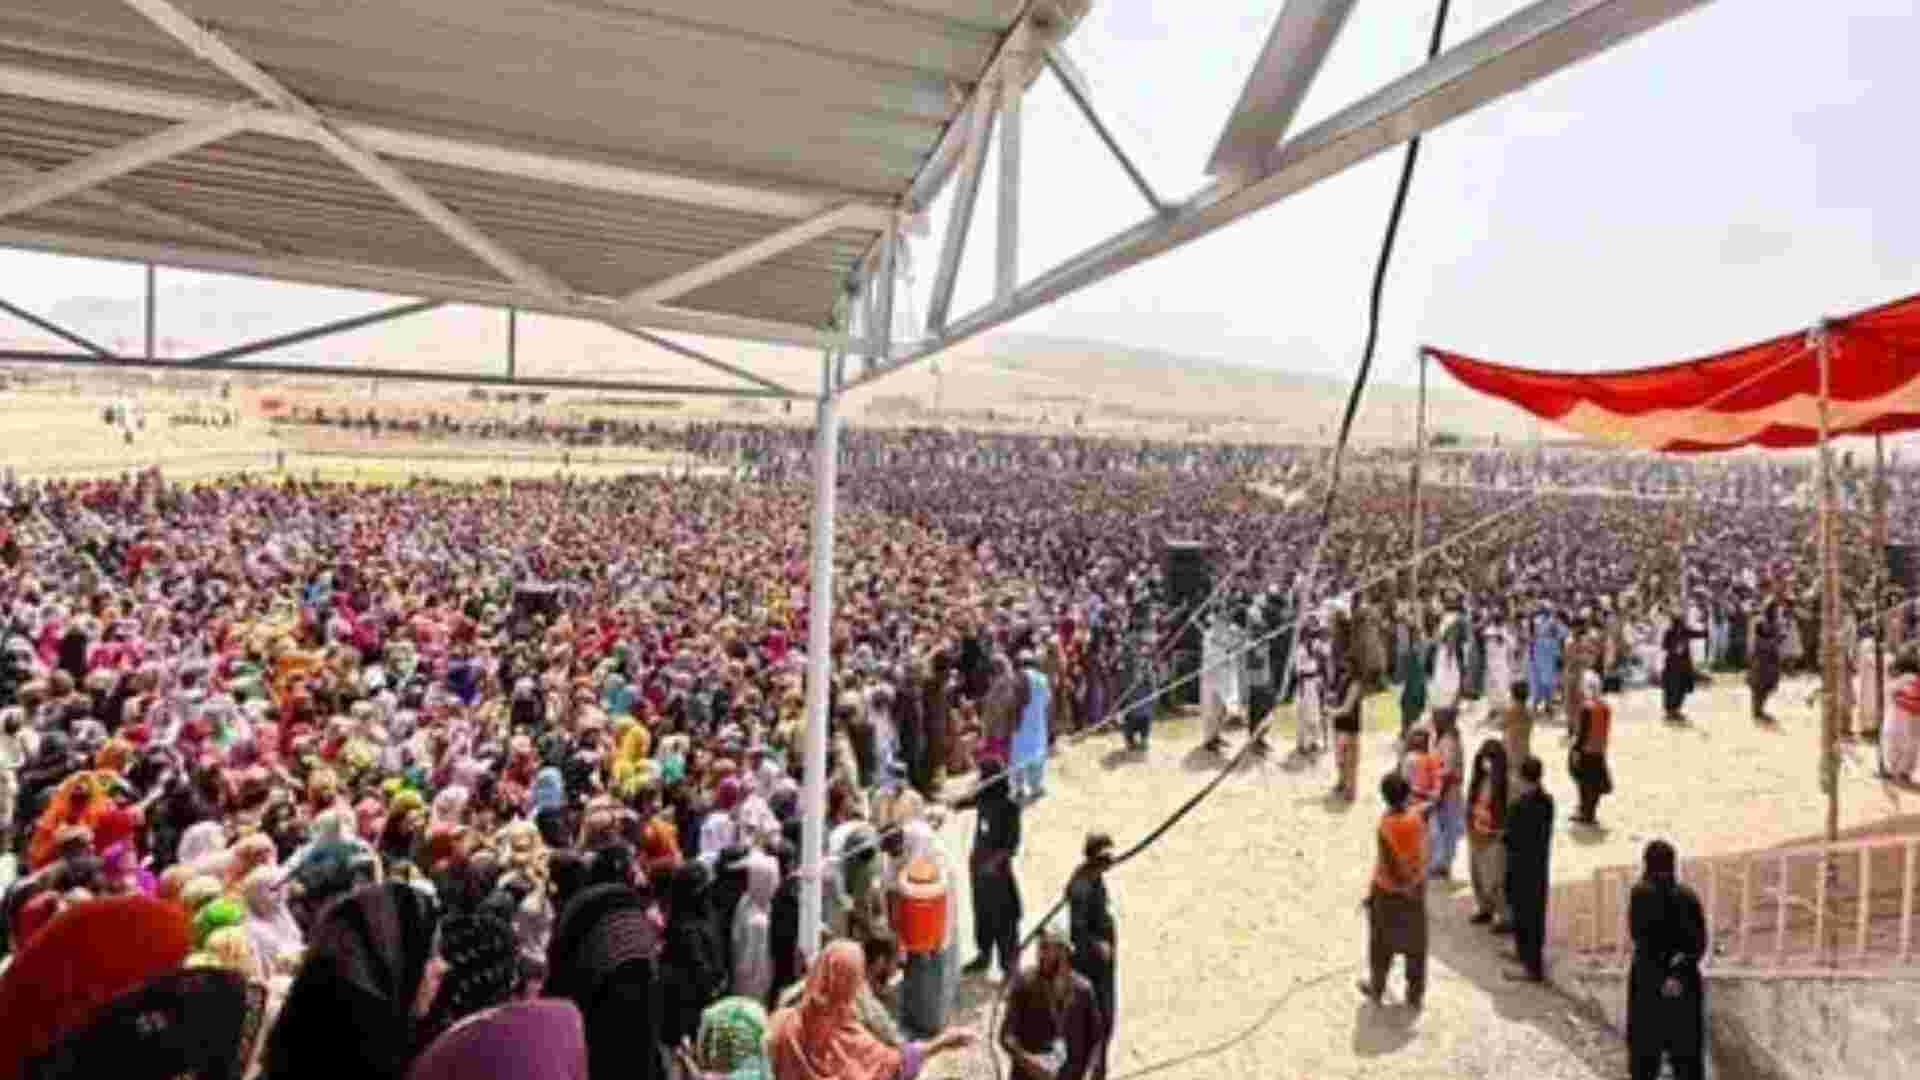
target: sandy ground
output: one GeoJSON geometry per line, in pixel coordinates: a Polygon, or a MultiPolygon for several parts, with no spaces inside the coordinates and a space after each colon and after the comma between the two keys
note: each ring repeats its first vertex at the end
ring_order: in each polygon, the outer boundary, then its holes
{"type": "MultiPolygon", "coordinates": [[[[1426,1009],[1417,1015],[1395,1004],[1402,984],[1396,972],[1385,1008],[1364,1005],[1352,985],[1363,969],[1365,924],[1358,906],[1371,865],[1377,797],[1347,807],[1327,801],[1328,765],[1297,771],[1279,758],[1238,772],[1142,857],[1114,871],[1111,883],[1120,925],[1120,1014],[1112,1077],[1616,1077],[1626,1075],[1621,1039],[1557,991],[1503,982],[1499,952],[1507,943],[1465,923],[1470,903],[1463,846],[1452,884],[1436,883],[1429,892],[1432,951],[1426,1009]]],[[[1734,676],[1724,676],[1689,702],[1690,728],[1663,725],[1656,690],[1638,688],[1617,698],[1613,767],[1618,793],[1601,804],[1602,830],[1571,831],[1563,824],[1573,801],[1558,727],[1536,732],[1534,747],[1548,764],[1548,786],[1560,805],[1553,874],[1557,890],[1589,880],[1596,867],[1636,864],[1645,841],[1666,836],[1687,855],[1749,850],[1817,836],[1825,817],[1815,778],[1818,720],[1804,681],[1789,683],[1774,701],[1779,730],[1759,731],[1747,719],[1746,694],[1734,676]]],[[[1049,773],[1050,795],[1028,812],[1018,866],[1029,925],[1060,895],[1088,828],[1109,829],[1125,849],[1198,789],[1221,763],[1198,750],[1197,721],[1187,717],[1157,726],[1151,752],[1143,759],[1122,753],[1118,735],[1099,736],[1056,755],[1049,773]]],[[[1872,748],[1854,749],[1842,785],[1843,824],[1855,828],[1914,811],[1913,798],[1872,780],[1872,748]]],[[[1361,777],[1376,777],[1390,765],[1394,717],[1383,694],[1371,703],[1361,777]]],[[[979,1046],[934,1063],[928,1075],[941,1078],[994,1076],[979,1046]]],[[[980,1027],[997,981],[964,980],[960,1023],[980,1027]]],[[[944,830],[957,857],[963,857],[973,818],[963,814],[944,830]]],[[[1466,709],[1470,747],[1483,737],[1475,707],[1466,709]]],[[[962,953],[972,957],[970,912],[962,911],[962,953]]],[[[1291,745],[1290,723],[1282,713],[1275,743],[1291,745]]]]}

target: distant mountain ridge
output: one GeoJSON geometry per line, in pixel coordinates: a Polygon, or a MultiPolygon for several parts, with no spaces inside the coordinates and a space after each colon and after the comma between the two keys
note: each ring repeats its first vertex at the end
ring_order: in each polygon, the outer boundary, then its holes
{"type": "MultiPolygon", "coordinates": [[[[1014,332],[984,336],[859,392],[848,402],[855,415],[969,424],[982,419],[1051,425],[1065,423],[1134,430],[1180,429],[1240,438],[1329,438],[1349,388],[1348,377],[1280,366],[1311,345],[1281,341],[1272,346],[1272,364],[1055,335],[1014,332]]],[[[169,285],[163,273],[158,307],[162,356],[180,358],[375,311],[401,299],[240,279],[204,279],[169,285]]],[[[333,367],[378,366],[452,373],[505,372],[505,313],[461,305],[451,306],[264,354],[258,358],[333,367]]],[[[518,371],[530,375],[614,378],[714,386],[740,385],[736,380],[593,323],[528,316],[520,319],[518,371]]],[[[112,348],[136,349],[144,335],[144,303],[140,297],[74,296],[52,305],[44,314],[65,327],[112,348]]],[[[1472,437],[1530,429],[1530,420],[1448,385],[1434,386],[1429,415],[1432,429],[1472,437]]],[[[717,357],[799,388],[817,385],[819,356],[816,352],[711,340],[690,342],[717,357]]],[[[1409,439],[1414,431],[1415,388],[1376,379],[1368,388],[1356,431],[1372,442],[1409,439]]],[[[36,332],[0,315],[0,339],[20,341],[36,332]]],[[[687,403],[691,412],[737,409],[736,405],[715,399],[687,403]]]]}

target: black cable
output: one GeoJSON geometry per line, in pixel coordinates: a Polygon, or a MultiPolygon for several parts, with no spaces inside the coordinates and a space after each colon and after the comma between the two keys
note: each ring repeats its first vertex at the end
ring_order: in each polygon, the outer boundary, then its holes
{"type": "MultiPolygon", "coordinates": [[[[1368,325],[1362,359],[1348,396],[1333,452],[1320,522],[1321,540],[1313,561],[1316,574],[1337,499],[1340,467],[1356,415],[1370,376],[1379,335],[1386,277],[1402,220],[1422,139],[1417,134],[1408,142],[1385,233],[1372,278],[1368,311],[1368,325]]],[[[1143,853],[1196,808],[1232,774],[1260,742],[1275,712],[1269,712],[1234,756],[1201,788],[1146,836],[1111,862],[1109,871],[1143,853]]],[[[989,1011],[987,1029],[981,1033],[997,1080],[1003,1077],[994,1026],[1016,973],[1008,971],[989,1011]]],[[[1426,51],[1429,62],[1438,54],[1452,0],[1440,0],[1426,51]]],[[[1039,933],[1069,902],[1066,890],[1019,943],[1015,959],[1028,948],[1039,933]]],[[[1292,658],[1289,654],[1287,666],[1291,670],[1292,658]]],[[[1303,614],[1306,604],[1297,605],[1303,614]]]]}
{"type": "MultiPolygon", "coordinates": [[[[1415,135],[1408,142],[1381,249],[1377,258],[1371,286],[1367,333],[1361,362],[1347,400],[1331,466],[1329,485],[1323,505],[1321,527],[1325,529],[1329,525],[1338,487],[1341,452],[1347,443],[1371,370],[1378,340],[1386,277],[1396,242],[1421,144],[1421,136],[1415,135]]],[[[1427,59],[1430,63],[1439,51],[1452,0],[1440,0],[1427,49],[1427,59]]]]}

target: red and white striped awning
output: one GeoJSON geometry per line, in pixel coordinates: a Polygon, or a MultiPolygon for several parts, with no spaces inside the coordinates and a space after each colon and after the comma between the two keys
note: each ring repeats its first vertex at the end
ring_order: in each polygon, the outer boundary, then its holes
{"type": "Polygon", "coordinates": [[[1830,434],[1888,433],[1920,428],[1920,299],[1918,295],[1825,323],[1822,331],[1800,331],[1714,355],[1660,366],[1601,373],[1563,373],[1497,364],[1430,347],[1424,350],[1466,386],[1513,403],[1545,420],[1592,439],[1665,452],[1692,453],[1723,451],[1751,445],[1773,448],[1803,447],[1818,444],[1821,379],[1818,339],[1824,331],[1829,352],[1830,434]]]}

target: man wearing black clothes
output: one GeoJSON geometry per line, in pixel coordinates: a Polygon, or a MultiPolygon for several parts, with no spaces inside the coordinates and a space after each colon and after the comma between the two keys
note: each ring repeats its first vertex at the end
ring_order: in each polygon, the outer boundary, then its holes
{"type": "Polygon", "coordinates": [[[1507,855],[1505,884],[1519,967],[1503,974],[1510,981],[1540,982],[1546,980],[1543,954],[1554,809],[1553,799],[1542,787],[1543,768],[1539,759],[1529,754],[1519,767],[1520,794],[1508,811],[1504,841],[1507,855]]]}
{"type": "Polygon", "coordinates": [[[1104,832],[1092,832],[1085,839],[1083,863],[1070,880],[1067,888],[1073,969],[1089,981],[1105,1024],[1102,1041],[1090,1074],[1093,1080],[1104,1080],[1108,1070],[1107,1054],[1116,1023],[1116,927],[1104,875],[1113,862],[1113,839],[1104,832]]]}
{"type": "Polygon", "coordinates": [[[975,702],[986,694],[991,677],[990,657],[985,634],[985,628],[969,621],[961,638],[957,666],[960,675],[962,697],[975,702]]]}
{"type": "Polygon", "coordinates": [[[1267,650],[1270,675],[1274,682],[1274,690],[1279,703],[1291,703],[1295,696],[1297,672],[1290,670],[1289,659],[1292,653],[1294,625],[1291,609],[1284,604],[1282,595],[1277,587],[1269,587],[1263,606],[1269,625],[1263,636],[1267,637],[1263,647],[1267,650]]]}
{"type": "MultiPolygon", "coordinates": [[[[1245,661],[1247,675],[1248,725],[1250,731],[1259,731],[1261,722],[1274,707],[1277,696],[1274,685],[1276,675],[1271,666],[1271,655],[1267,643],[1260,640],[1271,632],[1270,619],[1263,607],[1254,607],[1249,614],[1246,631],[1247,648],[1245,661]]],[[[1255,741],[1254,748],[1257,753],[1266,754],[1269,748],[1263,732],[1255,741]]]]}
{"type": "Polygon", "coordinates": [[[1005,775],[1005,763],[990,758],[981,762],[981,785],[969,796],[954,804],[955,809],[977,809],[976,833],[970,855],[970,872],[977,957],[962,969],[964,974],[975,975],[985,972],[997,953],[1003,977],[1011,978],[1018,973],[1019,927],[1023,912],[1019,889],[1012,862],[1019,849],[1021,833],[1021,805],[1012,798],[1005,775]]]}

